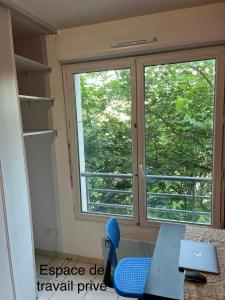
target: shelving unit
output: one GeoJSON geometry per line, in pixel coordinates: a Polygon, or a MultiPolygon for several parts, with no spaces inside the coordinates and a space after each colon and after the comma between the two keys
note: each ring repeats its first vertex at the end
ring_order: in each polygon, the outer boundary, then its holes
{"type": "Polygon", "coordinates": [[[34,130],[32,131],[24,131],[23,135],[24,137],[29,136],[44,135],[48,134],[52,134],[56,135],[57,133],[57,131],[55,130],[40,130],[36,131],[38,130],[34,130]]]}
{"type": "MultiPolygon", "coordinates": [[[[53,128],[52,121],[52,115],[54,107],[55,99],[51,97],[51,92],[49,83],[51,68],[43,62],[47,61],[46,43],[45,38],[42,33],[36,32],[30,32],[31,28],[26,28],[26,32],[21,34],[22,25],[18,31],[18,25],[14,23],[15,34],[13,31],[14,59],[16,68],[18,95],[17,101],[20,105],[20,113],[22,125],[22,132],[20,132],[20,138],[22,137],[26,157],[25,161],[29,185],[31,212],[33,228],[34,242],[34,249],[39,247],[39,241],[42,237],[43,228],[47,227],[49,223],[48,216],[43,213],[54,206],[55,200],[53,191],[55,183],[54,182],[53,155],[56,144],[57,131],[53,128]],[[41,219],[41,222],[37,221],[41,219]]],[[[57,229],[57,219],[51,218],[51,226],[57,229]]],[[[51,243],[57,243],[57,236],[51,243]]]]}
{"type": "MultiPolygon", "coordinates": [[[[51,74],[50,73],[52,69],[46,64],[47,60],[47,54],[46,43],[44,34],[52,33],[44,30],[42,27],[25,25],[27,22],[22,17],[13,22],[13,35],[14,57],[17,79],[18,96],[17,101],[20,105],[20,113],[22,124],[22,132],[20,132],[20,138],[22,137],[26,157],[25,161],[29,185],[31,212],[33,228],[34,242],[34,248],[40,248],[38,242],[42,236],[43,229],[49,224],[48,216],[43,213],[51,207],[54,207],[55,200],[53,191],[54,183],[53,155],[56,143],[57,131],[52,128],[52,115],[54,107],[55,99],[51,97],[51,92],[49,82],[51,74]],[[40,223],[36,220],[42,219],[40,223]]],[[[56,228],[58,223],[51,218],[51,227],[56,228]]]]}
{"type": "Polygon", "coordinates": [[[16,54],[15,56],[16,66],[17,72],[38,72],[43,71],[47,72],[52,70],[51,69],[49,66],[31,59],[21,56],[16,54]]]}
{"type": "MultiPolygon", "coordinates": [[[[43,106],[42,108],[42,104],[54,104],[54,99],[50,97],[33,95],[21,94],[19,98],[21,105],[21,113],[23,122],[23,126],[25,129],[23,135],[24,137],[41,135],[52,134],[56,134],[55,130],[47,128],[48,129],[39,129],[43,126],[48,126],[48,121],[46,121],[46,118],[48,118],[48,114],[46,110],[49,107],[43,106]],[[26,103],[35,103],[35,105],[32,109],[28,107],[25,109],[22,105],[22,104],[26,103]],[[37,122],[38,119],[43,120],[44,117],[45,123],[41,125],[41,121],[37,122]],[[36,106],[37,103],[40,106],[36,106]]],[[[16,67],[18,82],[20,82],[19,91],[21,86],[24,87],[24,83],[27,87],[30,84],[25,83],[28,79],[31,86],[40,86],[40,90],[42,90],[42,93],[45,93],[43,84],[40,84],[39,80],[43,80],[45,74],[51,71],[51,68],[47,65],[32,59],[19,55],[15,54],[16,67]]],[[[30,94],[30,92],[27,93],[30,94]]]]}
{"type": "Polygon", "coordinates": [[[38,103],[42,102],[45,103],[49,103],[53,105],[54,104],[54,100],[53,98],[45,97],[30,96],[26,95],[19,95],[20,102],[34,102],[38,103]]]}

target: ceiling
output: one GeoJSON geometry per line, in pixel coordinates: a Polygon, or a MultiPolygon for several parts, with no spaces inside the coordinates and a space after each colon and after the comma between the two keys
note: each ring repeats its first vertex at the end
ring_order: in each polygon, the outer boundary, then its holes
{"type": "Polygon", "coordinates": [[[13,0],[13,2],[35,16],[39,18],[58,29],[91,24],[126,18],[170,10],[217,3],[221,2],[225,2],[225,0],[37,0],[13,0]]]}

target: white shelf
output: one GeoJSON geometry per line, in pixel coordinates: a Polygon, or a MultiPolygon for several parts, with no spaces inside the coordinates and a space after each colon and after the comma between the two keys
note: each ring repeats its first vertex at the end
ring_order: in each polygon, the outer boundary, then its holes
{"type": "Polygon", "coordinates": [[[52,134],[56,135],[57,131],[56,133],[56,130],[31,130],[29,131],[24,131],[23,135],[24,137],[29,136],[41,135],[52,134]]]}
{"type": "Polygon", "coordinates": [[[46,71],[50,71],[51,69],[49,66],[38,62],[21,56],[19,55],[15,55],[16,65],[17,72],[29,72],[46,71]]]}
{"type": "Polygon", "coordinates": [[[19,98],[21,102],[36,102],[36,103],[40,102],[49,103],[53,104],[54,103],[54,99],[53,98],[45,97],[27,96],[29,95],[19,95],[19,98]]]}

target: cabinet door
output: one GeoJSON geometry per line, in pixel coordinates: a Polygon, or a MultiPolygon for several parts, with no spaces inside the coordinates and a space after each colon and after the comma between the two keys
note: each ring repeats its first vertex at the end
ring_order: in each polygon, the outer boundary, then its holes
{"type": "Polygon", "coordinates": [[[13,289],[12,271],[11,269],[10,250],[8,240],[8,239],[5,210],[4,196],[2,184],[1,168],[1,164],[0,167],[0,267],[1,265],[0,272],[0,299],[15,299],[13,289]]]}

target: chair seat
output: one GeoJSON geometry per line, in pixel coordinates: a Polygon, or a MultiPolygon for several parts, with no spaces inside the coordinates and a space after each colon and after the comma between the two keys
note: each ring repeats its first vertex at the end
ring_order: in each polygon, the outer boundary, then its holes
{"type": "Polygon", "coordinates": [[[114,283],[114,287],[117,293],[122,296],[126,297],[137,298],[141,298],[144,293],[145,284],[148,277],[148,275],[151,266],[152,258],[148,257],[142,258],[126,258],[121,260],[118,264],[115,270],[113,279],[114,283]]]}

